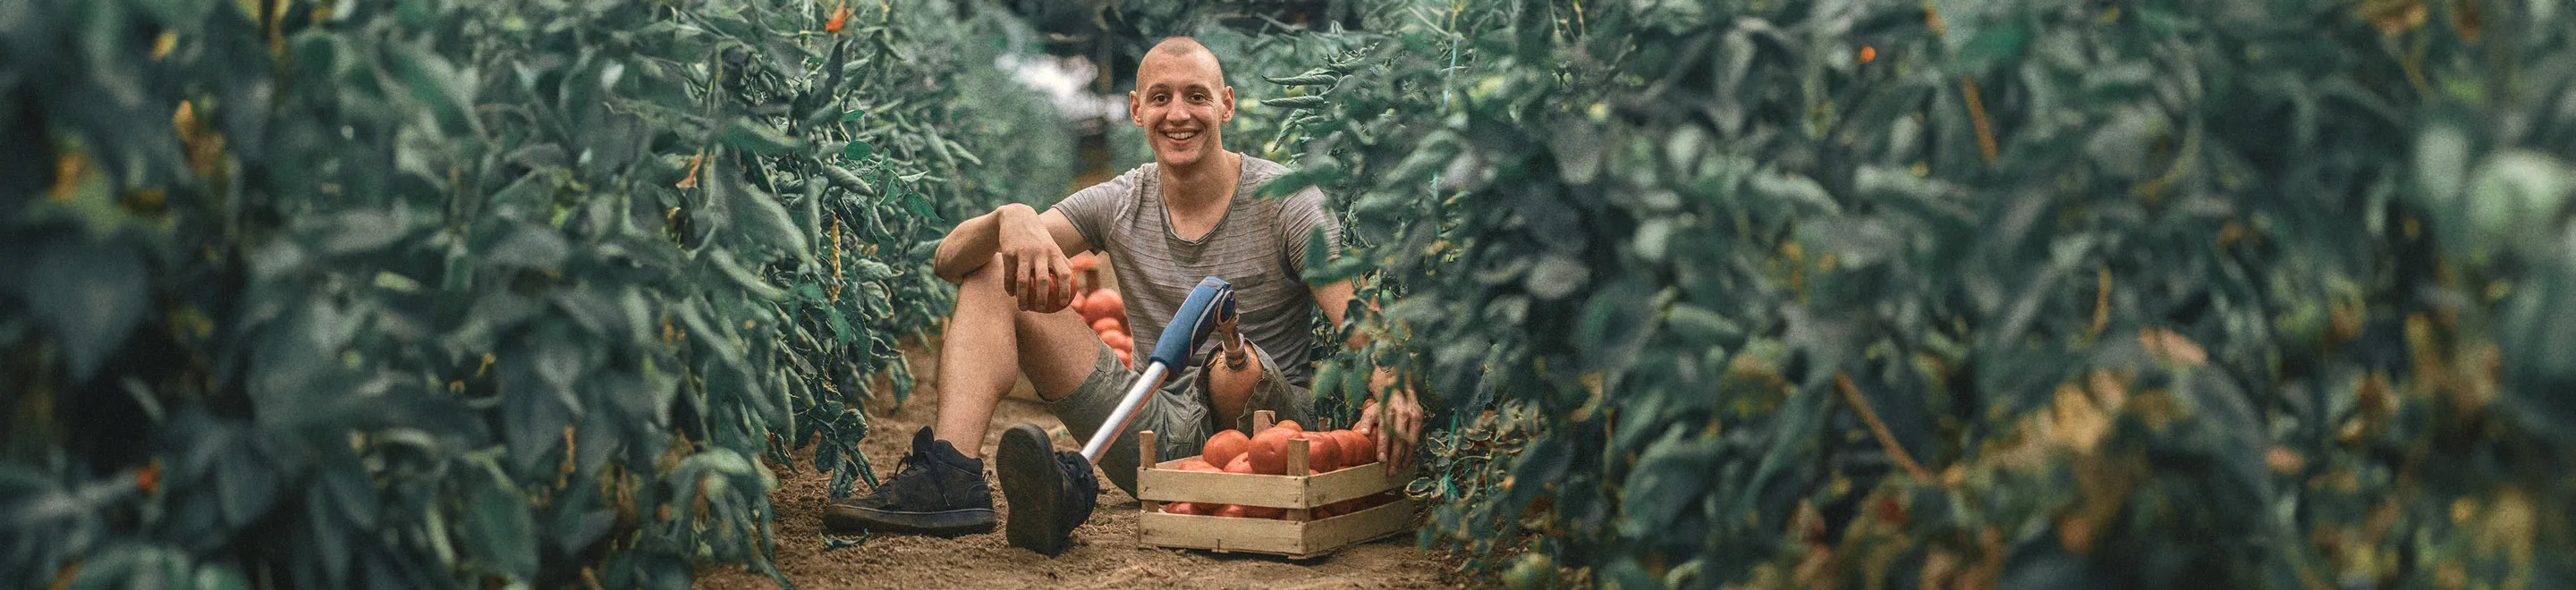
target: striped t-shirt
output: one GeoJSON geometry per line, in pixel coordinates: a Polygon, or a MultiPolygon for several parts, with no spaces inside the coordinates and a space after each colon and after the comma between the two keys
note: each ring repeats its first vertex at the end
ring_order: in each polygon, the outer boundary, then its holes
{"type": "MultiPolygon", "coordinates": [[[[1340,245],[1339,223],[1323,209],[1324,194],[1311,187],[1277,200],[1257,197],[1260,187],[1288,170],[1279,163],[1245,155],[1234,197],[1213,229],[1196,241],[1183,239],[1173,230],[1163,200],[1157,166],[1149,162],[1108,181],[1077,192],[1055,204],[1094,249],[1110,255],[1127,309],[1125,321],[1140,357],[1155,348],[1157,338],[1193,287],[1204,277],[1213,276],[1231,282],[1236,292],[1240,332],[1271,359],[1288,382],[1304,388],[1310,383],[1311,319],[1316,304],[1303,276],[1309,233],[1321,227],[1328,245],[1340,245]]],[[[1215,343],[1205,343],[1197,353],[1202,364],[1215,343]]]]}

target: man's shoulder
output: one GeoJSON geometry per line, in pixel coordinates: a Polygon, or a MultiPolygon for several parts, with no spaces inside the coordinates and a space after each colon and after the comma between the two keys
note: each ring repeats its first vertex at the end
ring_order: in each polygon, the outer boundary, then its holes
{"type": "Polygon", "coordinates": [[[1245,181],[1258,177],[1263,182],[1287,172],[1289,168],[1283,164],[1253,155],[1245,154],[1243,168],[1245,181]]]}
{"type": "Polygon", "coordinates": [[[1142,186],[1148,183],[1154,183],[1160,181],[1157,172],[1157,164],[1153,162],[1145,162],[1123,173],[1114,180],[1124,186],[1131,187],[1142,186]]]}
{"type": "MultiPolygon", "coordinates": [[[[1247,154],[1244,156],[1243,173],[1238,182],[1239,194],[1258,194],[1259,190],[1270,182],[1293,171],[1287,165],[1247,154]]],[[[1292,194],[1284,196],[1279,200],[1290,206],[1312,206],[1322,203],[1322,192],[1315,187],[1305,187],[1292,194]]]]}

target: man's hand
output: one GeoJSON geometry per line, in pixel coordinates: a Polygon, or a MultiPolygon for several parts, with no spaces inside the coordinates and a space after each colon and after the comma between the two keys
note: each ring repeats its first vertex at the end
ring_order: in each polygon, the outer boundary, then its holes
{"type": "Polygon", "coordinates": [[[1387,367],[1378,367],[1371,375],[1369,387],[1374,393],[1362,409],[1353,430],[1374,439],[1377,444],[1378,460],[1384,462],[1389,476],[1399,472],[1412,462],[1422,429],[1423,411],[1411,387],[1402,383],[1395,371],[1387,367]]]}
{"type": "Polygon", "coordinates": [[[1017,297],[1021,310],[1042,313],[1052,313],[1068,307],[1073,294],[1073,274],[1067,256],[1036,215],[1024,208],[1004,210],[998,227],[999,251],[1002,260],[1005,292],[1017,297]]]}

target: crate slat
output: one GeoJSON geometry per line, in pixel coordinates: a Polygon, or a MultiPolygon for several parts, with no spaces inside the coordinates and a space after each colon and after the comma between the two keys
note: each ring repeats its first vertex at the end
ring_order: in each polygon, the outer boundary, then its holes
{"type": "Polygon", "coordinates": [[[1287,476],[1198,472],[1163,469],[1150,469],[1139,472],[1136,497],[1141,500],[1163,502],[1203,502],[1289,508],[1305,499],[1307,483],[1303,478],[1287,476]]]}
{"type": "Polygon", "coordinates": [[[1304,501],[1306,506],[1313,507],[1367,496],[1389,490],[1400,489],[1417,476],[1419,466],[1410,466],[1394,475],[1387,475],[1381,462],[1373,462],[1308,477],[1304,501]]]}
{"type": "Polygon", "coordinates": [[[1150,512],[1139,515],[1139,543],[1150,546],[1261,553],[1297,558],[1317,557],[1350,545],[1386,537],[1410,529],[1417,504],[1408,498],[1358,512],[1315,521],[1301,522],[1271,519],[1235,518],[1150,512]]]}
{"type": "Polygon", "coordinates": [[[1156,513],[1142,513],[1139,523],[1139,542],[1154,546],[1256,552],[1284,555],[1300,555],[1305,553],[1301,523],[1280,520],[1156,513]]]}
{"type": "Polygon", "coordinates": [[[1415,500],[1403,498],[1383,505],[1327,519],[1305,523],[1303,542],[1305,552],[1310,553],[1334,550],[1349,545],[1376,539],[1402,531],[1411,526],[1415,512],[1415,500]]]}

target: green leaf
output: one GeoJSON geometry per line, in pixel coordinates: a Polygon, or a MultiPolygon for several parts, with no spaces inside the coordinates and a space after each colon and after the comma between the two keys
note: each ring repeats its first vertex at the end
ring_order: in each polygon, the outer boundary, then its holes
{"type": "Polygon", "coordinates": [[[1756,195],[1772,200],[1781,206],[1794,208],[1807,213],[1832,213],[1840,211],[1840,207],[1823,186],[1813,179],[1801,175],[1777,173],[1761,173],[1752,175],[1748,180],[1747,188],[1756,195]]]}
{"type": "Polygon", "coordinates": [[[718,136],[719,141],[752,154],[770,156],[790,154],[804,149],[805,143],[802,139],[786,136],[773,126],[746,118],[738,118],[729,124],[718,136]]]}
{"type": "Polygon", "coordinates": [[[500,479],[494,477],[472,491],[471,501],[464,506],[466,512],[460,539],[469,554],[496,573],[524,582],[537,580],[538,566],[536,526],[526,499],[500,479]]]}
{"type": "Polygon", "coordinates": [[[1678,304],[1666,310],[1666,325],[1668,330],[1683,341],[1696,346],[1716,346],[1736,343],[1742,338],[1744,331],[1739,324],[1715,312],[1694,305],[1678,304]]]}
{"type": "Polygon", "coordinates": [[[401,293],[416,293],[422,290],[422,286],[418,281],[405,276],[387,271],[378,272],[372,283],[375,287],[401,293]]]}
{"type": "Polygon", "coordinates": [[[1263,79],[1275,85],[1293,86],[1330,85],[1336,82],[1340,77],[1329,73],[1318,71],[1310,71],[1309,73],[1286,77],[1264,77],[1263,79]]]}
{"type": "Polygon", "coordinates": [[[1982,72],[2006,61],[2019,57],[2031,34],[2028,26],[2018,21],[1976,33],[1957,49],[1958,60],[1971,71],[1982,72]]]}
{"type": "MultiPolygon", "coordinates": [[[[1304,253],[1303,268],[1310,273],[1319,273],[1330,265],[1332,257],[1339,252],[1326,236],[1325,228],[1320,226],[1310,229],[1304,253]]],[[[1309,283],[1316,283],[1320,277],[1309,278],[1309,283]]],[[[1335,278],[1322,281],[1327,283],[1339,280],[1335,278]]]]}
{"type": "Polygon", "coordinates": [[[1320,107],[1329,104],[1323,96],[1303,96],[1274,98],[1261,101],[1264,106],[1288,109],[1304,109],[1320,107]]]}
{"type": "Polygon", "coordinates": [[[2530,151],[2514,150],[2494,154],[2478,167],[2465,201],[2473,259],[2479,259],[2540,238],[2541,234],[2556,227],[2576,183],[2569,180],[2576,171],[2554,157],[2530,151]]]}
{"type": "Polygon", "coordinates": [[[874,154],[874,147],[863,140],[853,140],[846,144],[840,152],[844,158],[854,161],[865,161],[874,154]]]}
{"type": "Polygon", "coordinates": [[[935,257],[936,251],[940,244],[941,240],[925,240],[914,244],[907,252],[907,260],[922,262],[930,261],[935,257]]]}
{"type": "Polygon", "coordinates": [[[421,46],[400,46],[399,50],[392,52],[396,69],[411,89],[411,96],[426,105],[442,121],[472,126],[475,120],[465,111],[465,107],[475,103],[476,87],[473,81],[477,74],[470,68],[459,68],[445,57],[421,46]]]}
{"type": "Polygon", "coordinates": [[[572,254],[571,245],[559,232],[541,225],[521,224],[504,230],[499,242],[483,249],[482,256],[484,264],[494,267],[516,267],[542,269],[558,269],[572,254]]]}
{"type": "Polygon", "coordinates": [[[1695,504],[1709,487],[1713,464],[1719,457],[1719,447],[1714,440],[1692,440],[1680,438],[1683,429],[1674,429],[1669,436],[1651,445],[1638,459],[1622,487],[1624,494],[1619,523],[1621,533],[1639,538],[1655,538],[1669,524],[1678,521],[1682,512],[1695,504]]]}
{"type": "MultiPolygon", "coordinates": [[[[778,301],[787,299],[787,291],[768,284],[756,273],[745,267],[735,259],[731,252],[723,250],[712,250],[706,254],[708,261],[721,275],[747,290],[753,295],[765,300],[778,301]]],[[[707,334],[712,337],[716,334],[707,334]]]]}
{"type": "Polygon", "coordinates": [[[148,303],[146,279],[151,276],[140,258],[129,249],[111,244],[95,244],[76,239],[54,241],[37,254],[22,283],[14,286],[27,303],[34,320],[49,326],[73,379],[84,382],[102,368],[142,322],[148,303]]]}
{"type": "Polygon", "coordinates": [[[1525,286],[1531,294],[1544,300],[1560,299],[1572,294],[1589,282],[1589,270],[1579,261],[1563,255],[1551,254],[1542,257],[1525,278],[1525,286]]]}
{"type": "Polygon", "coordinates": [[[224,440],[227,444],[216,447],[212,475],[225,522],[234,526],[245,526],[263,517],[278,499],[279,484],[277,471],[256,442],[258,431],[240,427],[226,426],[229,435],[224,440]]]}
{"type": "Polygon", "coordinates": [[[923,194],[917,191],[906,191],[904,195],[904,202],[907,209],[913,215],[935,221],[944,222],[923,194]]]}
{"type": "MultiPolygon", "coordinates": [[[[803,231],[776,197],[756,187],[742,182],[730,167],[711,162],[706,167],[706,184],[713,198],[729,208],[729,217],[736,222],[734,226],[749,243],[765,245],[775,250],[771,254],[784,254],[810,264],[814,259],[803,231]]],[[[754,260],[768,260],[765,255],[754,260]]],[[[716,157],[720,163],[728,158],[716,157]]]]}

